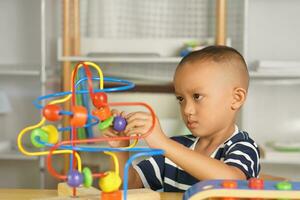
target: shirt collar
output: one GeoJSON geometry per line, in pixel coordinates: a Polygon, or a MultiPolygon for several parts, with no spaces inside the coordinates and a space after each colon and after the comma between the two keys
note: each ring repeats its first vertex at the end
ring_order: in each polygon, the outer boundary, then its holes
{"type": "MultiPolygon", "coordinates": [[[[228,139],[227,140],[226,139],[224,143],[220,144],[216,149],[210,156],[210,157],[214,158],[216,153],[217,153],[218,149],[219,149],[225,146],[225,143],[226,143],[237,134],[239,133],[239,129],[237,125],[235,125],[235,129],[234,131],[228,139]]],[[[189,148],[193,150],[194,150],[197,143],[200,138],[201,137],[196,137],[196,138],[194,142],[189,148]]]]}

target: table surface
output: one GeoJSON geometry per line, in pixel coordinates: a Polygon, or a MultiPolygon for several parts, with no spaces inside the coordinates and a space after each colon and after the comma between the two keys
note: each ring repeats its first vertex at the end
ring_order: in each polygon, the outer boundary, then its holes
{"type": "MultiPolygon", "coordinates": [[[[57,195],[57,191],[55,190],[49,190],[29,189],[0,189],[0,200],[30,200],[36,198],[56,197],[57,195]]],[[[160,192],[161,200],[182,200],[183,193],[172,193],[160,192]]]]}

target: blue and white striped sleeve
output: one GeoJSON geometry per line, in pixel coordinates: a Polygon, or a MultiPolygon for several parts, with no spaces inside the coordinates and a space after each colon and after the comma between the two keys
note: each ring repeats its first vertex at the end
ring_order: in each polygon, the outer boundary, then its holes
{"type": "Polygon", "coordinates": [[[229,165],[234,166],[238,168],[245,173],[245,174],[247,178],[248,179],[252,177],[258,177],[258,176],[260,169],[260,165],[259,158],[260,156],[258,147],[254,142],[246,141],[238,141],[230,146],[227,151],[223,162],[229,165]]]}
{"type": "Polygon", "coordinates": [[[144,160],[133,166],[139,175],[145,188],[150,188],[153,190],[159,190],[163,189],[163,181],[164,165],[164,161],[165,157],[162,155],[159,155],[151,157],[148,159],[144,160]]]}

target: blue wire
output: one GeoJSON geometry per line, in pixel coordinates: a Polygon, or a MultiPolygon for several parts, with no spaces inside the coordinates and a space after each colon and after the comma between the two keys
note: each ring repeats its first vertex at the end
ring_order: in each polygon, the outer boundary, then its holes
{"type": "Polygon", "coordinates": [[[123,192],[124,200],[127,200],[127,196],[128,182],[128,174],[129,168],[133,160],[139,157],[146,156],[151,156],[160,155],[164,154],[164,151],[160,149],[152,149],[152,151],[147,152],[143,152],[135,154],[128,159],[125,165],[124,173],[123,178],[123,192]]]}
{"type": "MultiPolygon", "coordinates": [[[[95,89],[94,91],[95,93],[100,92],[111,92],[124,91],[129,90],[135,87],[135,84],[129,81],[125,80],[118,79],[107,77],[105,77],[104,80],[105,82],[109,82],[118,83],[127,84],[127,85],[110,88],[99,89],[95,89]]],[[[39,102],[43,100],[51,98],[64,96],[68,95],[72,93],[73,92],[70,91],[66,92],[62,92],[51,94],[46,95],[38,97],[38,98],[33,101],[33,105],[38,109],[42,109],[43,107],[39,102]]],[[[78,80],[75,85],[76,89],[80,83],[87,80],[89,78],[83,78],[79,80],[78,80]]],[[[89,90],[78,90],[77,89],[76,94],[85,94],[89,92],[89,90]]],[[[96,80],[98,81],[101,79],[99,78],[92,78],[92,80],[96,80]]]]}

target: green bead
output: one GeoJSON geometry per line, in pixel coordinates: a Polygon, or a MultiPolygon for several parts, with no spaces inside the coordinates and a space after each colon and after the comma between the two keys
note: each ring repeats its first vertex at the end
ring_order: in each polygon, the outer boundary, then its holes
{"type": "Polygon", "coordinates": [[[276,184],[276,188],[279,190],[292,190],[292,184],[286,181],[282,182],[280,182],[276,184]]]}
{"type": "Polygon", "coordinates": [[[82,170],[83,178],[83,183],[84,187],[91,187],[92,183],[93,183],[93,179],[91,170],[87,167],[84,167],[83,172],[82,170]]]}
{"type": "Polygon", "coordinates": [[[109,118],[99,123],[99,129],[102,130],[106,129],[107,128],[112,125],[114,118],[115,117],[111,116],[109,118]]]}
{"type": "Polygon", "coordinates": [[[48,142],[48,136],[47,132],[41,129],[41,128],[38,128],[34,129],[31,133],[31,137],[30,135],[31,142],[35,147],[40,148],[45,147],[45,145],[41,144],[36,140],[38,136],[40,139],[40,141],[47,142],[48,142]]]}

